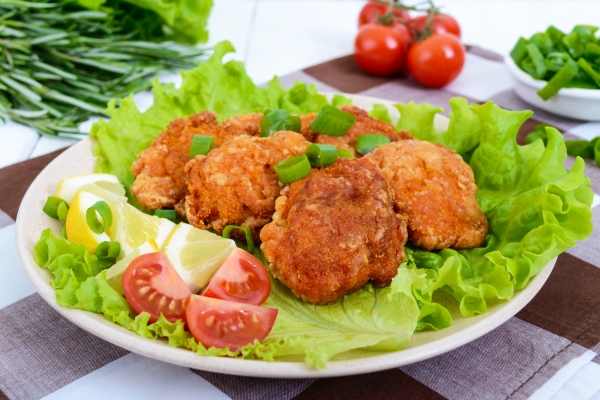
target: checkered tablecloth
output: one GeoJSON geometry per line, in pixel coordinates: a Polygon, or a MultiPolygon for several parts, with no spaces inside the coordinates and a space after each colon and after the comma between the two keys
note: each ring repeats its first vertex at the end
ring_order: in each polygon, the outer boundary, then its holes
{"type": "MultiPolygon", "coordinates": [[[[400,398],[405,399],[502,399],[506,398],[567,399],[600,399],[600,230],[596,229],[589,238],[559,257],[555,268],[542,290],[521,312],[497,329],[475,341],[448,353],[416,364],[377,373],[348,377],[312,380],[281,380],[240,377],[193,370],[142,357],[106,342],[68,322],[43,301],[27,280],[16,255],[14,222],[21,199],[35,176],[61,151],[0,169],[0,383],[0,398],[21,399],[53,398],[60,399],[248,399],[270,398],[277,399],[372,399],[400,398]]],[[[494,101],[505,109],[531,109],[515,96],[500,57],[478,48],[469,48],[466,67],[459,79],[443,90],[425,89],[406,79],[367,77],[358,70],[351,57],[342,57],[281,78],[284,84],[292,84],[296,79],[315,84],[323,91],[355,93],[401,102],[429,102],[447,109],[449,98],[458,95],[466,97],[472,102],[494,101]]],[[[583,123],[556,117],[535,109],[534,119],[527,122],[519,135],[519,141],[539,122],[553,124],[569,138],[590,138],[600,135],[600,123],[583,123]]],[[[595,193],[600,193],[600,169],[589,161],[586,170],[595,193]]],[[[600,226],[600,207],[594,207],[594,226],[600,226]]],[[[595,196],[594,206],[600,203],[600,196],[595,196]]]]}

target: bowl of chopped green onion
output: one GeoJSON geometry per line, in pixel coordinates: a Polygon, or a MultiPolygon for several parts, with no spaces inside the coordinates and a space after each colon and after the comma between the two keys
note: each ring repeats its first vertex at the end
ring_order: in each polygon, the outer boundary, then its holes
{"type": "Polygon", "coordinates": [[[589,121],[600,121],[600,39],[596,37],[597,26],[578,25],[567,35],[551,25],[545,32],[534,34],[531,38],[527,39],[521,37],[505,61],[512,78],[515,92],[521,99],[530,104],[548,112],[573,119],[589,121]]]}

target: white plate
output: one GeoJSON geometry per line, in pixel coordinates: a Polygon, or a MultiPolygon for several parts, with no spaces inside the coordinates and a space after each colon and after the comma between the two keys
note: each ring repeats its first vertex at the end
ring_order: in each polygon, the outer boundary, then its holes
{"type": "Polygon", "coordinates": [[[555,96],[545,101],[536,93],[547,84],[547,81],[537,80],[533,78],[518,67],[510,56],[505,56],[505,63],[510,73],[513,83],[513,87],[517,95],[524,101],[539,108],[554,114],[573,119],[588,121],[600,121],[600,89],[567,88],[561,89],[555,96]]]}
{"type": "MultiPolygon", "coordinates": [[[[197,369],[222,373],[259,377],[294,378],[311,378],[340,376],[366,373],[388,369],[424,360],[449,351],[468,343],[491,331],[512,317],[526,305],[542,287],[554,267],[555,259],[548,264],[536,277],[531,280],[525,289],[519,292],[508,302],[494,302],[487,313],[471,318],[462,318],[456,306],[449,308],[455,322],[450,328],[440,331],[417,332],[403,350],[386,353],[359,351],[348,352],[330,361],[326,370],[317,370],[308,366],[299,358],[271,362],[200,356],[188,350],[169,347],[165,341],[146,339],[104,319],[102,315],[58,306],[55,299],[55,292],[49,284],[50,274],[36,265],[33,255],[33,248],[42,230],[51,227],[56,232],[61,231],[59,222],[48,218],[42,211],[47,196],[54,194],[58,183],[63,177],[92,172],[95,160],[92,154],[93,140],[86,139],[67,150],[48,165],[36,178],[25,195],[19,210],[16,225],[17,250],[25,272],[43,299],[67,319],[87,331],[113,344],[142,355],[175,364],[197,369]]],[[[370,109],[373,103],[382,103],[390,108],[390,113],[395,120],[399,117],[398,111],[392,107],[392,102],[361,96],[349,95],[357,106],[370,109]]],[[[436,127],[443,130],[448,124],[447,117],[437,116],[436,127]]]]}

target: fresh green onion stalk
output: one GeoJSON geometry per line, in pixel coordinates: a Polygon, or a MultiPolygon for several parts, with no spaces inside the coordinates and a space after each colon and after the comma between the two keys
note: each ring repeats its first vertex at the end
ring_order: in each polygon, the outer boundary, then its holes
{"type": "Polygon", "coordinates": [[[27,2],[19,0],[2,0],[0,4],[0,120],[10,119],[33,128],[43,134],[81,137],[78,126],[93,115],[102,115],[109,100],[126,96],[150,88],[150,78],[167,71],[191,68],[208,51],[204,48],[187,47],[170,42],[150,41],[146,39],[165,40],[162,27],[163,21],[155,13],[124,3],[118,9],[102,8],[98,11],[85,9],[73,1],[37,0],[27,2]]]}

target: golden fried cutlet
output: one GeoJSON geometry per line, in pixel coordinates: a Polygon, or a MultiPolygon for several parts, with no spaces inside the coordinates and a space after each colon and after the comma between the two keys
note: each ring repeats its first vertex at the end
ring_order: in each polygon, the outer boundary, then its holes
{"type": "Polygon", "coordinates": [[[189,177],[188,189],[190,194],[186,197],[186,215],[189,223],[202,229],[212,228],[220,234],[226,225],[239,225],[248,227],[252,230],[255,240],[259,240],[259,231],[267,223],[271,221],[275,208],[275,200],[281,189],[278,177],[274,169],[276,163],[286,158],[304,153],[309,144],[300,133],[281,131],[270,137],[261,138],[257,137],[241,136],[226,142],[220,147],[211,151],[207,156],[197,156],[186,165],[185,170],[189,177]]]}
{"type": "Polygon", "coordinates": [[[356,138],[361,135],[378,133],[389,137],[392,142],[409,139],[413,137],[407,132],[397,132],[393,125],[384,121],[379,120],[368,115],[366,111],[355,106],[343,106],[339,108],[356,116],[356,123],[343,136],[337,137],[320,134],[314,139],[315,143],[324,144],[329,144],[333,145],[339,149],[344,149],[350,151],[356,156],[359,154],[356,151],[356,138]]]}
{"type": "Polygon", "coordinates": [[[151,210],[174,207],[185,197],[187,189],[187,178],[184,171],[185,164],[190,160],[189,151],[193,137],[197,134],[214,136],[216,148],[236,136],[247,135],[253,136],[260,134],[260,120],[263,114],[246,114],[227,119],[219,125],[215,114],[208,110],[184,119],[180,118],[173,121],[168,126],[151,144],[149,148],[139,154],[137,159],[132,166],[132,171],[136,179],[131,189],[141,205],[151,210]]]}
{"type": "Polygon", "coordinates": [[[378,285],[388,285],[397,273],[398,267],[405,259],[404,246],[407,239],[406,222],[394,213],[392,192],[385,178],[370,159],[339,159],[332,166],[313,170],[308,176],[285,187],[276,202],[276,210],[272,222],[263,227],[260,235],[263,242],[261,246],[272,273],[298,297],[310,303],[319,304],[331,303],[348,293],[359,289],[371,279],[378,285]]]}
{"type": "Polygon", "coordinates": [[[478,247],[482,245],[487,233],[488,223],[475,198],[477,191],[472,170],[457,153],[441,145],[418,140],[408,140],[379,146],[365,157],[375,161],[395,192],[396,212],[406,215],[407,219],[409,240],[427,250],[433,250],[447,248],[461,249],[478,247]]]}
{"type": "Polygon", "coordinates": [[[186,119],[181,118],[173,120],[168,126],[157,138],[153,140],[149,148],[140,153],[131,168],[133,175],[137,178],[131,186],[131,190],[142,206],[152,210],[164,208],[171,208],[185,196],[187,188],[184,167],[189,160],[189,152],[193,136],[197,134],[217,136],[219,130],[216,115],[208,110],[191,116],[186,119]]]}

